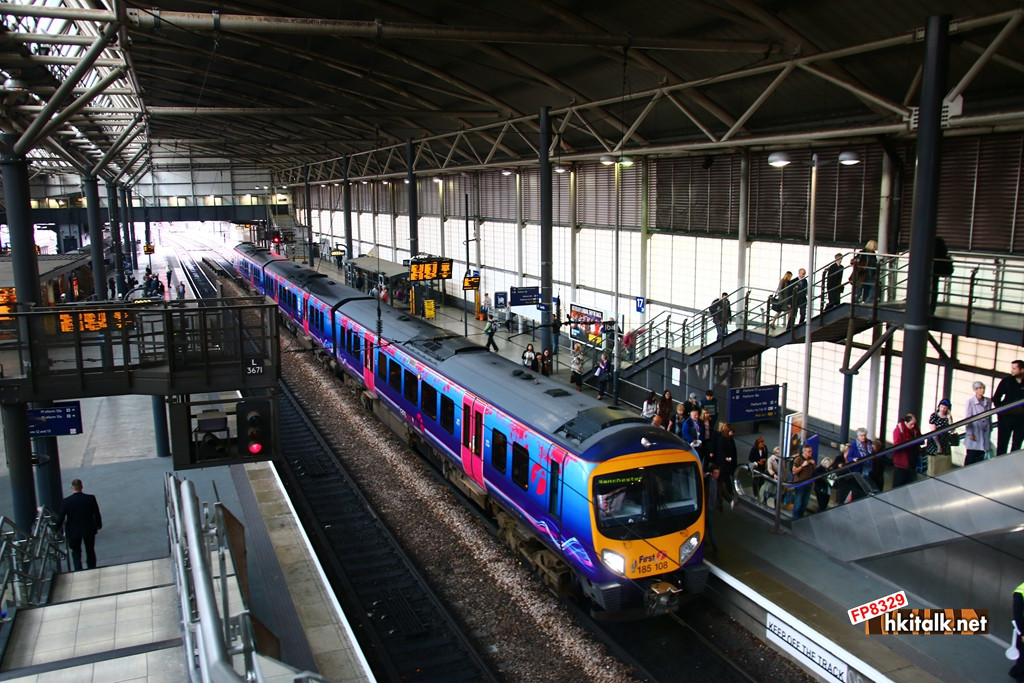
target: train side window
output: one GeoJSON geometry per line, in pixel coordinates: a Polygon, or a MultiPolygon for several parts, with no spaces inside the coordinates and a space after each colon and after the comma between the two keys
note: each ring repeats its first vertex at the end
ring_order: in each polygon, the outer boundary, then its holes
{"type": "Polygon", "coordinates": [[[435,388],[427,382],[423,382],[421,386],[421,408],[425,416],[432,420],[437,421],[437,392],[435,388]]]}
{"type": "Polygon", "coordinates": [[[413,372],[406,370],[404,373],[404,396],[407,401],[414,406],[418,405],[418,386],[419,380],[413,372]]]}
{"type": "Polygon", "coordinates": [[[497,430],[492,430],[491,463],[495,470],[503,474],[507,471],[507,438],[504,433],[497,430]]]}
{"type": "Polygon", "coordinates": [[[377,355],[377,373],[378,377],[382,380],[387,380],[387,357],[383,354],[378,351],[376,355],[377,355]]]}
{"type": "Polygon", "coordinates": [[[393,358],[391,358],[389,366],[389,377],[388,379],[390,387],[397,392],[400,392],[402,388],[402,374],[403,370],[400,364],[393,358]]]}
{"type": "Polygon", "coordinates": [[[553,515],[557,514],[558,510],[558,495],[559,487],[560,467],[559,463],[552,461],[550,466],[549,489],[549,499],[548,512],[553,515]]]}
{"type": "Polygon", "coordinates": [[[513,483],[519,486],[525,491],[529,489],[529,453],[527,449],[518,443],[514,443],[512,449],[512,468],[511,475],[513,483]]]}
{"type": "Polygon", "coordinates": [[[440,426],[450,434],[454,434],[454,423],[455,405],[452,399],[442,394],[440,404],[440,426]]]}

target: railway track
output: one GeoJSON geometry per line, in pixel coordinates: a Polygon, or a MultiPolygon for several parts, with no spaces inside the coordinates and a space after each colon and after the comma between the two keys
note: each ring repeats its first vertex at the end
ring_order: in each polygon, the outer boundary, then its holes
{"type": "MultiPolygon", "coordinates": [[[[390,680],[498,680],[438,597],[434,595],[351,477],[344,470],[337,457],[282,383],[279,418],[284,459],[278,467],[338,597],[359,634],[365,654],[380,677],[390,680]]],[[[698,598],[687,609],[718,614],[710,627],[708,619],[673,618],[623,623],[594,622],[584,610],[571,607],[577,623],[613,656],[632,670],[633,680],[656,681],[752,681],[764,678],[749,673],[735,663],[728,650],[746,646],[754,637],[737,626],[720,626],[729,620],[708,601],[698,598]]],[[[466,507],[490,526],[492,521],[471,504],[466,507]]]]}
{"type": "MultiPolygon", "coordinates": [[[[458,681],[498,681],[493,673],[415,567],[338,460],[337,454],[323,439],[285,383],[279,383],[278,426],[283,457],[275,463],[337,597],[359,639],[359,644],[379,680],[458,681]]],[[[216,297],[218,288],[188,250],[178,249],[182,270],[197,298],[216,297]]],[[[206,257],[204,267],[216,270],[206,257]]]]}
{"type": "Polygon", "coordinates": [[[498,681],[429,587],[348,474],[340,467],[332,450],[319,435],[290,392],[282,383],[279,405],[279,429],[289,437],[282,440],[283,461],[278,465],[307,529],[314,531],[314,546],[350,621],[357,622],[365,653],[382,680],[451,681],[498,681]]]}

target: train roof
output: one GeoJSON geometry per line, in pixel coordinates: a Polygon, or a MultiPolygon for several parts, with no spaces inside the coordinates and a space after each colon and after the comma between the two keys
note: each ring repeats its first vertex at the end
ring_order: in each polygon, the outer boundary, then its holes
{"type": "MultiPolygon", "coordinates": [[[[515,362],[488,351],[480,344],[432,324],[407,312],[381,304],[382,336],[416,358],[429,362],[446,376],[488,402],[499,406],[530,426],[551,436],[566,447],[578,452],[596,432],[621,424],[646,424],[645,420],[630,414],[624,409],[606,404],[584,394],[572,391],[570,386],[534,372],[515,362]]],[[[341,310],[347,315],[372,329],[376,320],[377,303],[373,298],[344,303],[341,310]]]]}
{"type": "Polygon", "coordinates": [[[265,248],[250,242],[244,242],[236,245],[235,250],[240,253],[245,255],[258,264],[265,267],[268,263],[288,260],[283,255],[277,254],[265,248]]]}
{"type": "Polygon", "coordinates": [[[376,330],[379,311],[382,338],[410,355],[435,367],[447,377],[493,405],[499,406],[529,426],[548,435],[561,445],[576,452],[586,450],[591,439],[605,430],[633,425],[649,426],[646,421],[617,406],[611,406],[585,394],[572,391],[571,386],[536,373],[518,363],[488,351],[479,343],[434,325],[402,309],[390,306],[295,262],[286,260],[269,264],[267,270],[284,276],[332,307],[339,303],[341,312],[370,330],[376,330]]]}
{"type": "Polygon", "coordinates": [[[304,265],[288,260],[271,262],[265,269],[270,273],[279,275],[305,290],[332,308],[340,303],[355,299],[367,299],[373,302],[374,298],[347,286],[326,274],[311,269],[304,265]]]}

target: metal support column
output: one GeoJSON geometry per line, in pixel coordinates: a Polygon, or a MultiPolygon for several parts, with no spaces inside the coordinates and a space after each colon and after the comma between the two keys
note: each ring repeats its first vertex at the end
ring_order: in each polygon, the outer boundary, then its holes
{"type": "MultiPolygon", "coordinates": [[[[25,155],[14,153],[13,148],[19,136],[13,133],[2,133],[0,138],[4,201],[6,205],[16,298],[19,310],[30,310],[41,298],[38,263],[35,255],[27,161],[25,155]]],[[[16,523],[24,529],[31,529],[36,515],[36,496],[32,466],[32,451],[25,403],[18,402],[0,405],[3,417],[3,432],[12,492],[13,517],[16,523]]],[[[33,345],[29,362],[33,373],[43,371],[45,358],[38,358],[39,345],[33,345]]],[[[29,339],[28,320],[22,323],[22,333],[29,339]]]]}
{"type": "Polygon", "coordinates": [[[126,229],[126,237],[128,245],[128,253],[130,257],[133,270],[138,270],[138,251],[135,230],[134,210],[131,190],[126,185],[122,185],[121,190],[123,213],[125,219],[126,229]]]}
{"type": "MultiPolygon", "coordinates": [[[[738,214],[737,259],[737,275],[736,288],[741,290],[747,285],[747,264],[749,212],[750,168],[750,156],[749,149],[744,149],[741,156],[738,214]]],[[[811,297],[810,289],[807,296],[811,297]]]]}
{"type": "Polygon", "coordinates": [[[855,373],[849,370],[842,370],[843,376],[843,396],[841,422],[839,436],[840,442],[848,442],[850,438],[851,422],[851,415],[853,396],[854,381],[855,373]]]}
{"type": "Polygon", "coordinates": [[[414,172],[415,156],[413,143],[410,137],[406,144],[408,195],[409,232],[410,244],[410,255],[413,259],[420,253],[418,235],[418,201],[416,177],[414,172]]]}
{"type": "MultiPolygon", "coordinates": [[[[123,234],[122,235],[122,245],[124,252],[125,263],[126,267],[131,269],[133,275],[136,268],[135,261],[135,245],[131,235],[131,225],[128,207],[128,198],[126,185],[118,185],[117,188],[120,192],[120,216],[123,234]]],[[[130,282],[131,278],[126,275],[126,279],[130,282]]]]}
{"type": "Polygon", "coordinates": [[[342,172],[343,176],[342,188],[343,192],[343,220],[346,250],[346,258],[350,259],[356,256],[353,250],[352,225],[351,214],[352,209],[351,202],[351,186],[349,180],[349,158],[346,154],[343,158],[342,172]]]}
{"type": "Polygon", "coordinates": [[[929,18],[925,35],[925,60],[922,83],[912,221],[907,291],[907,306],[900,388],[899,415],[910,413],[919,414],[922,407],[927,352],[931,272],[937,212],[939,174],[941,165],[941,123],[943,96],[946,91],[949,53],[949,16],[942,15],[929,18]]]}
{"type": "Polygon", "coordinates": [[[553,255],[552,172],[549,155],[551,143],[551,128],[549,116],[549,108],[545,106],[540,109],[539,121],[540,131],[539,147],[540,203],[540,249],[541,301],[548,306],[547,310],[542,310],[540,315],[541,329],[541,349],[552,349],[552,333],[551,326],[553,303],[553,255]]]}
{"type": "Polygon", "coordinates": [[[3,417],[3,430],[7,463],[10,478],[12,515],[16,524],[25,529],[31,529],[35,520],[37,503],[32,464],[31,443],[28,434],[28,421],[25,403],[0,403],[0,413],[3,417]]]}
{"type": "Polygon", "coordinates": [[[155,448],[157,457],[168,457],[171,455],[169,439],[169,435],[166,404],[164,396],[151,396],[155,438],[155,448]]]}
{"type": "Polygon", "coordinates": [[[93,275],[96,288],[95,298],[100,301],[105,301],[108,297],[107,279],[104,255],[104,245],[99,210],[98,182],[95,176],[85,176],[83,180],[83,192],[85,196],[87,205],[87,214],[93,275]]]}
{"type": "MultiPolygon", "coordinates": [[[[303,262],[306,263],[312,268],[314,264],[313,247],[312,212],[310,178],[310,167],[307,165],[304,181],[304,195],[307,231],[306,237],[308,246],[307,249],[307,260],[303,262]]],[[[269,195],[268,197],[268,207],[269,205],[269,195]]]]}
{"type": "Polygon", "coordinates": [[[113,245],[112,256],[115,265],[116,279],[116,290],[119,298],[126,294],[126,280],[124,270],[124,261],[120,231],[117,190],[115,185],[110,183],[106,184],[108,204],[108,223],[113,245]]]}
{"type": "MultiPolygon", "coordinates": [[[[640,242],[640,290],[639,294],[646,300],[648,296],[647,284],[648,280],[650,239],[649,172],[649,164],[647,156],[641,158],[641,197],[640,242]]],[[[647,315],[645,306],[639,316],[641,328],[646,327],[647,315]]]]}

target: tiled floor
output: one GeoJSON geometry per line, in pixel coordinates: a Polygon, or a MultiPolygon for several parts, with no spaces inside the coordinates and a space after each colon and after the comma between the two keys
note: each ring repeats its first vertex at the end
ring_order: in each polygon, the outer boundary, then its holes
{"type": "Polygon", "coordinates": [[[185,680],[184,660],[180,644],[181,631],[177,592],[171,581],[170,560],[164,559],[59,575],[54,588],[51,603],[43,607],[18,611],[1,670],[7,671],[92,656],[96,661],[85,663],[68,662],[68,667],[15,680],[60,681],[185,680]],[[118,649],[159,644],[156,651],[118,656],[118,649]],[[163,671],[156,679],[151,674],[163,671]]]}

